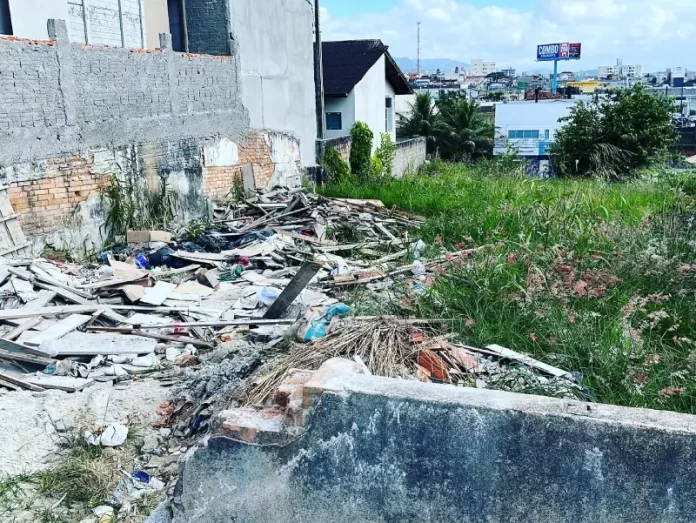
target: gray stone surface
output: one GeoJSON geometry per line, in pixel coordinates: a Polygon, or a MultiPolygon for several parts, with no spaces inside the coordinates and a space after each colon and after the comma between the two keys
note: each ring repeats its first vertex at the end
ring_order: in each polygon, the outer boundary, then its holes
{"type": "Polygon", "coordinates": [[[0,166],[32,161],[91,148],[215,136],[240,137],[249,126],[248,113],[242,104],[237,57],[207,56],[78,45],[67,43],[65,23],[57,20],[50,28],[57,42],[30,43],[0,39],[0,127],[0,166]]]}
{"type": "Polygon", "coordinates": [[[692,522],[696,507],[696,418],[686,415],[607,406],[358,375],[331,378],[325,387],[336,392],[323,394],[311,418],[309,431],[287,446],[248,445],[222,437],[212,437],[204,447],[190,453],[181,473],[174,500],[175,522],[302,523],[401,523],[405,522],[462,523],[581,523],[692,522]]]}
{"type": "Polygon", "coordinates": [[[416,172],[426,161],[427,155],[427,146],[425,137],[423,137],[397,142],[393,168],[393,175],[396,177],[401,177],[408,173],[416,172]]]}

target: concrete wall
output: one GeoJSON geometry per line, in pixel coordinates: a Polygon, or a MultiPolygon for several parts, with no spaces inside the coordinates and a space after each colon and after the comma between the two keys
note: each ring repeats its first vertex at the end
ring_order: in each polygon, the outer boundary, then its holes
{"type": "Polygon", "coordinates": [[[696,509],[696,416],[625,408],[347,373],[354,363],[330,361],[307,379],[300,391],[280,391],[289,406],[263,412],[235,410],[221,414],[222,429],[187,455],[174,496],[175,523],[286,522],[321,523],[634,523],[638,522],[691,523],[696,509]],[[303,406],[314,405],[309,415],[295,411],[295,396],[303,406]],[[304,424],[306,429],[286,428],[282,424],[304,424]]]}
{"type": "Polygon", "coordinates": [[[31,39],[45,39],[48,37],[47,28],[47,21],[52,18],[66,20],[68,19],[68,9],[67,0],[9,0],[9,5],[14,36],[31,39]]]}
{"type": "Polygon", "coordinates": [[[225,196],[247,162],[254,165],[257,186],[300,183],[298,141],[285,133],[262,131],[250,132],[248,114],[242,104],[236,56],[206,56],[181,53],[84,46],[69,43],[65,24],[56,24],[56,41],[23,41],[12,38],[0,38],[0,136],[0,184],[10,184],[11,201],[26,233],[34,238],[37,250],[46,242],[61,248],[97,249],[102,243],[105,205],[99,193],[112,174],[154,191],[163,176],[178,195],[178,218],[182,220],[205,213],[206,199],[225,196]]]}
{"type": "Polygon", "coordinates": [[[342,130],[333,130],[325,129],[325,137],[328,139],[350,136],[350,132],[355,123],[355,91],[351,91],[346,98],[325,98],[325,113],[337,112],[342,114],[342,130]]]}
{"type": "Polygon", "coordinates": [[[373,132],[374,136],[373,143],[373,150],[379,146],[381,138],[381,134],[385,132],[385,99],[387,95],[385,88],[386,67],[385,62],[385,58],[383,55],[366,74],[354,89],[355,101],[355,119],[367,124],[373,132]]]}
{"type": "Polygon", "coordinates": [[[302,165],[315,165],[316,120],[313,60],[313,25],[314,17],[312,3],[307,0],[231,0],[229,6],[232,31],[240,55],[244,106],[249,110],[252,129],[267,129],[292,133],[301,141],[302,165]]]}
{"type": "Polygon", "coordinates": [[[408,173],[415,173],[426,162],[427,156],[427,145],[425,137],[421,137],[402,141],[397,143],[393,168],[393,175],[396,177],[401,177],[408,173]]]}
{"type": "Polygon", "coordinates": [[[146,46],[149,49],[158,49],[160,45],[159,38],[159,33],[170,33],[168,6],[167,0],[144,0],[144,14],[147,37],[146,46]]]}

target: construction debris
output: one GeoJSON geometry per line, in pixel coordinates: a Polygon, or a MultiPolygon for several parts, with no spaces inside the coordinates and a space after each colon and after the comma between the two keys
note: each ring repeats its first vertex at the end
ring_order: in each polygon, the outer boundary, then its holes
{"type": "Polygon", "coordinates": [[[13,259],[0,266],[0,388],[37,391],[52,389],[75,392],[101,382],[121,383],[151,375],[166,386],[179,384],[178,401],[167,413],[164,428],[183,438],[204,430],[215,400],[228,401],[231,394],[246,404],[263,404],[292,368],[313,370],[332,357],[351,358],[374,375],[578,398],[587,396],[572,374],[496,345],[479,349],[457,343],[438,320],[385,317],[354,318],[348,293],[359,287],[377,304],[389,297],[406,316],[415,310],[412,302],[430,288],[449,263],[460,263],[490,246],[450,252],[438,246],[429,247],[417,237],[422,217],[391,209],[374,200],[331,199],[297,190],[259,191],[242,201],[229,201],[214,208],[212,223],[202,231],[130,231],[124,244],[97,256],[98,263],[81,265],[45,259],[13,259]]]}

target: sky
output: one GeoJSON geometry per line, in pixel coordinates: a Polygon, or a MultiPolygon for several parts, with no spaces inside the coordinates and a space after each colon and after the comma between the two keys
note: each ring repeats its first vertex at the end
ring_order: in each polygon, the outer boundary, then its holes
{"type": "Polygon", "coordinates": [[[602,65],[614,65],[617,58],[623,59],[623,64],[642,64],[645,72],[663,71],[667,68],[682,67],[696,70],[696,0],[321,0],[323,39],[328,40],[363,38],[379,38],[387,44],[394,57],[416,57],[416,23],[421,21],[421,58],[449,58],[468,63],[474,58],[496,61],[499,68],[514,67],[521,71],[549,67],[535,62],[537,44],[561,42],[582,42],[584,59],[560,65],[561,70],[590,70],[602,65]]]}

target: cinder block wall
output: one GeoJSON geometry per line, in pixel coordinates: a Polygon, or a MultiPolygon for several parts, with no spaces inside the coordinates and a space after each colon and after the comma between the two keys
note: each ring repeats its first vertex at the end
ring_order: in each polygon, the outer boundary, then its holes
{"type": "Polygon", "coordinates": [[[155,191],[163,173],[179,195],[182,219],[204,213],[206,199],[225,196],[246,162],[254,164],[257,187],[298,178],[299,148],[296,139],[284,134],[250,130],[248,113],[242,103],[237,56],[212,56],[171,52],[164,37],[162,50],[151,51],[70,44],[64,22],[49,23],[50,41],[32,41],[0,36],[0,179],[0,184],[11,186],[11,201],[26,233],[35,237],[37,250],[46,243],[65,248],[99,247],[102,242],[105,205],[100,193],[109,176],[132,174],[155,191]]]}
{"type": "Polygon", "coordinates": [[[427,156],[427,145],[425,137],[420,137],[396,143],[397,146],[394,159],[393,174],[396,177],[401,177],[410,172],[415,172],[426,162],[427,156]]]}

